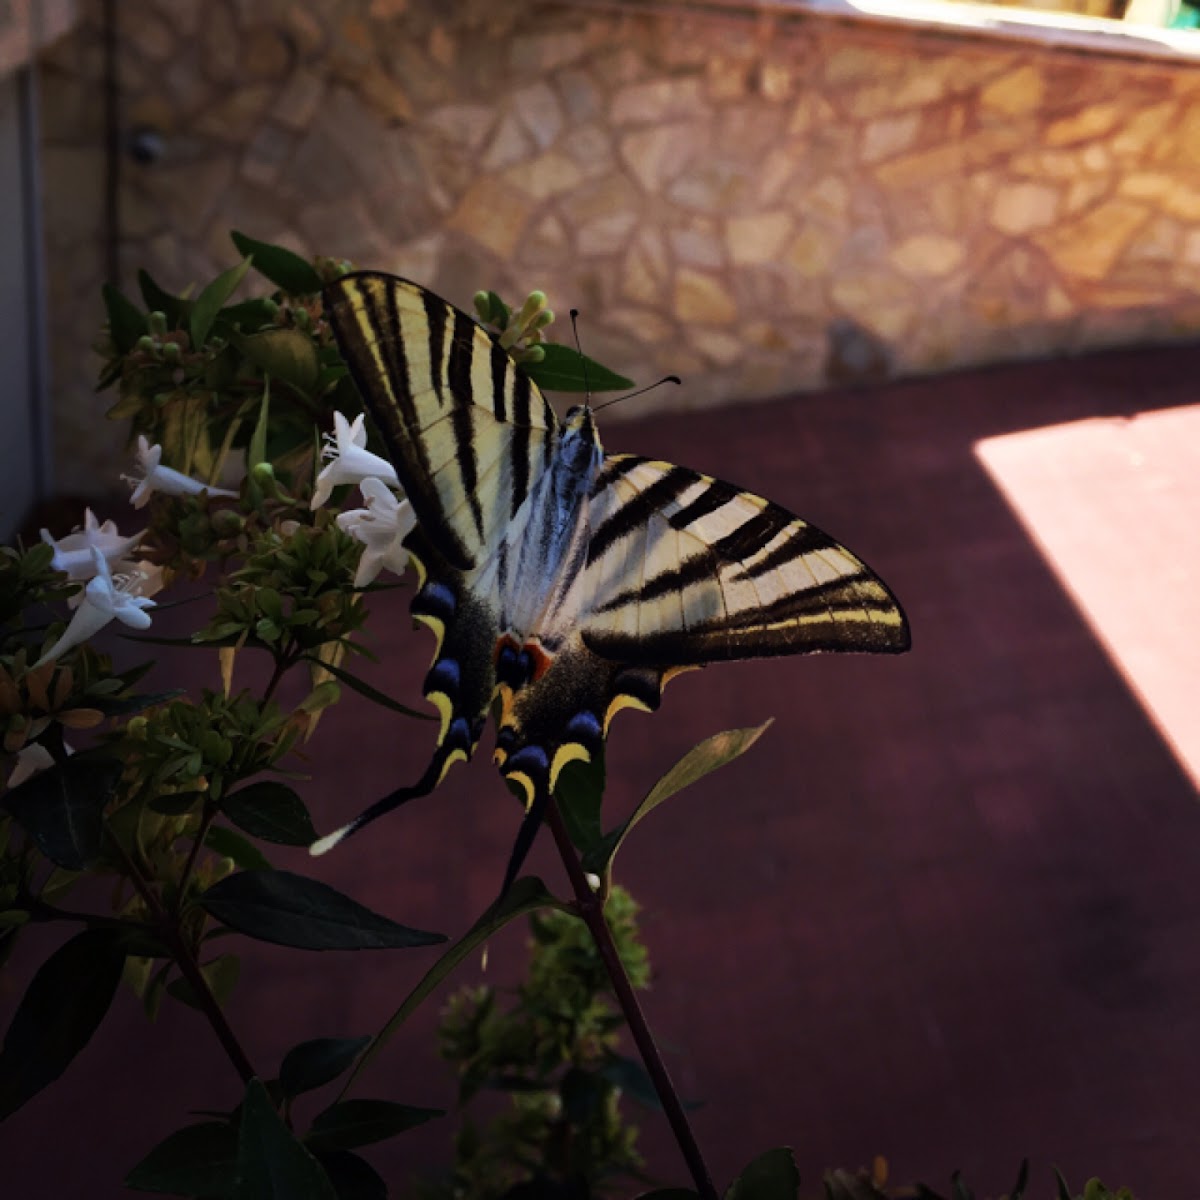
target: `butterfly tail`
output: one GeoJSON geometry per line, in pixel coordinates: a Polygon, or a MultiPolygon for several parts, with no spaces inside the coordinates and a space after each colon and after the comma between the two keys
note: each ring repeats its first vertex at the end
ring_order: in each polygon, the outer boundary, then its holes
{"type": "Polygon", "coordinates": [[[499,898],[503,899],[519,874],[532,847],[543,821],[550,794],[548,788],[542,787],[537,790],[523,819],[513,846],[506,869],[499,898]]]}

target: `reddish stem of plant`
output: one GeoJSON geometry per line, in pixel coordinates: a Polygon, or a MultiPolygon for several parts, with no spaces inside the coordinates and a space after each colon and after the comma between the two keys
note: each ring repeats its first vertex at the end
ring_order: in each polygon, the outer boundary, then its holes
{"type": "Polygon", "coordinates": [[[603,899],[591,888],[554,799],[547,804],[546,822],[552,833],[575,894],[577,911],[589,929],[608,974],[619,1005],[651,1079],[697,1190],[703,1200],[718,1200],[718,1195],[691,1126],[628,976],[604,914],[603,899]]]}

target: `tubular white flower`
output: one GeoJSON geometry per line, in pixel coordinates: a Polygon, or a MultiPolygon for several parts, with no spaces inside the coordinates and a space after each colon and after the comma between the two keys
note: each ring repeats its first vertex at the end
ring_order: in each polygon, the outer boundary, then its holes
{"type": "Polygon", "coordinates": [[[161,465],[162,449],[160,444],[150,446],[145,435],[138,435],[137,461],[142,473],[142,477],[122,475],[123,481],[134,486],[131,502],[135,508],[143,507],[155,491],[174,496],[207,494],[214,496],[234,498],[238,494],[229,490],[210,486],[171,468],[161,465]]]}
{"type": "Polygon", "coordinates": [[[87,585],[82,602],[76,610],[69,625],[57,642],[34,664],[35,668],[61,656],[67,650],[88,640],[114,619],[136,629],[144,630],[150,626],[152,620],[145,609],[155,606],[155,601],[139,593],[144,576],[113,575],[107,561],[97,548],[91,550],[96,572],[87,585]]]}
{"type": "Polygon", "coordinates": [[[110,565],[124,558],[143,536],[144,530],[130,537],[121,537],[115,522],[110,519],[100,525],[91,509],[86,508],[84,527],[56,540],[44,527],[40,532],[41,540],[54,549],[51,564],[54,570],[65,572],[72,582],[85,582],[96,574],[91,548],[96,548],[110,565]]]}
{"type": "Polygon", "coordinates": [[[365,508],[343,512],[336,518],[338,527],[365,545],[354,579],[355,587],[361,588],[374,580],[383,568],[401,575],[406,568],[409,556],[401,542],[415,526],[416,520],[410,503],[405,499],[397,499],[381,479],[369,477],[360,481],[360,489],[366,504],[365,508]]]}
{"type": "Polygon", "coordinates": [[[351,425],[342,413],[334,412],[335,434],[326,434],[322,457],[329,462],[319,473],[310,508],[316,510],[328,501],[334,487],[345,484],[356,484],[373,477],[395,486],[399,486],[395,471],[390,463],[365,449],[367,438],[364,415],[360,414],[351,425]]]}

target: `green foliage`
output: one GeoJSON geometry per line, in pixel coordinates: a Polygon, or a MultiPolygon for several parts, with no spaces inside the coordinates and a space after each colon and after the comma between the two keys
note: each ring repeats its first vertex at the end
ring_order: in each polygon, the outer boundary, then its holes
{"type": "MultiPolygon", "coordinates": [[[[421,1193],[429,1200],[444,1196],[466,1196],[476,1200],[499,1197],[523,1182],[574,1188],[577,1195],[594,1195],[619,1187],[622,1179],[639,1172],[641,1161],[635,1150],[637,1130],[622,1113],[622,1090],[609,1069],[616,1063],[629,1063],[618,1052],[622,1023],[612,1000],[608,973],[584,923],[568,912],[544,910],[530,916],[530,958],[527,974],[508,1004],[493,987],[465,988],[452,997],[443,1013],[440,1030],[441,1051],[459,1076],[459,1105],[469,1105],[484,1089],[509,1093],[509,1108],[482,1128],[467,1118],[456,1140],[455,1164],[445,1179],[421,1183],[421,1193]]],[[[635,901],[620,888],[614,888],[605,913],[622,960],[635,988],[649,985],[647,950],[638,940],[635,901]]]]}

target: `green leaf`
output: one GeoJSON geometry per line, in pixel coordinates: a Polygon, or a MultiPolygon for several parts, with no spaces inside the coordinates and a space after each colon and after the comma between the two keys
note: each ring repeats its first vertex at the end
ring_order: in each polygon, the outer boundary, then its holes
{"type": "Polygon", "coordinates": [[[139,269],[137,276],[140,292],[149,312],[160,311],[165,315],[169,331],[179,329],[182,325],[182,317],[187,307],[187,302],[181,297],[173,295],[158,285],[145,269],[139,269]]]}
{"type": "Polygon", "coordinates": [[[269,328],[253,334],[236,338],[237,347],[248,361],[270,376],[281,380],[306,395],[313,393],[320,369],[316,346],[308,334],[296,328],[269,328]]]}
{"type": "Polygon", "coordinates": [[[268,325],[272,325],[279,308],[265,297],[256,297],[233,304],[224,306],[218,314],[213,326],[227,333],[251,334],[268,325]]]}
{"type": "Polygon", "coordinates": [[[1057,1189],[1057,1200],[1072,1200],[1070,1189],[1063,1176],[1056,1167],[1054,1171],[1057,1189]]]}
{"type": "Polygon", "coordinates": [[[574,759],[562,769],[555,792],[555,797],[572,841],[581,854],[586,854],[602,840],[601,807],[605,786],[605,763],[602,749],[590,763],[574,759]]]}
{"type": "Polygon", "coordinates": [[[269,379],[264,385],[258,418],[249,445],[247,453],[247,470],[251,470],[260,463],[266,462],[266,443],[269,425],[270,396],[269,379]]]}
{"type": "Polygon", "coordinates": [[[103,301],[107,312],[109,330],[112,341],[116,349],[123,354],[130,352],[141,337],[148,333],[147,316],[116,288],[109,283],[105,283],[102,288],[103,301]]]}
{"type": "Polygon", "coordinates": [[[199,791],[187,791],[175,793],[165,793],[157,795],[147,802],[146,806],[150,811],[167,816],[179,816],[191,811],[207,794],[199,791]]]}
{"type": "Polygon", "coordinates": [[[279,1075],[280,1085],[286,1094],[293,1096],[318,1088],[330,1082],[349,1069],[357,1056],[371,1040],[370,1035],[351,1038],[319,1038],[300,1043],[287,1052],[282,1062],[279,1075]]]}
{"type": "Polygon", "coordinates": [[[204,844],[220,856],[231,859],[238,867],[248,871],[272,870],[272,864],[253,843],[234,831],[220,826],[211,826],[205,833],[204,844]]]}
{"type": "Polygon", "coordinates": [[[253,1079],[249,1083],[243,1104],[238,1149],[238,1183],[234,1196],[235,1200],[338,1200],[336,1191],[316,1159],[292,1134],[276,1111],[261,1080],[253,1079]]]}
{"type": "Polygon", "coordinates": [[[334,1151],[315,1155],[333,1184],[339,1200],[387,1200],[388,1191],[385,1181],[364,1159],[348,1151],[334,1151]]]}
{"type": "Polygon", "coordinates": [[[540,908],[552,907],[569,912],[574,911],[548,891],[540,878],[527,876],[514,882],[505,895],[501,897],[484,912],[467,933],[443,953],[380,1030],[355,1064],[341,1092],[342,1097],[363,1070],[415,1010],[465,958],[513,919],[540,908]]]}
{"type": "Polygon", "coordinates": [[[75,1056],[84,1048],[106,1014],[121,977],[125,959],[120,928],[87,929],[66,942],[39,968],[18,1006],[0,1049],[0,1120],[5,1119],[63,1073],[75,1056]]]}
{"type": "Polygon", "coordinates": [[[305,655],[304,659],[321,667],[350,688],[376,703],[393,711],[422,720],[436,720],[433,716],[410,708],[392,699],[342,668],[322,660],[313,655],[305,655]]]}
{"type": "Polygon", "coordinates": [[[795,1200],[798,1193],[800,1178],[791,1148],[783,1147],[770,1150],[757,1157],[743,1170],[725,1193],[725,1200],[795,1200]]]}
{"type": "Polygon", "coordinates": [[[296,296],[308,295],[321,291],[324,283],[313,266],[302,257],[283,247],[255,240],[235,230],[231,236],[238,251],[246,258],[253,256],[255,269],[284,292],[296,296]]]}
{"type": "Polygon", "coordinates": [[[251,260],[247,258],[235,266],[223,272],[207,285],[196,299],[190,312],[190,331],[193,349],[200,349],[206,341],[219,312],[241,283],[251,264],[251,260]]]}
{"type": "Polygon", "coordinates": [[[73,870],[82,870],[96,860],[103,843],[103,810],[113,794],[124,767],[117,760],[78,755],[38,773],[4,796],[0,802],[33,838],[41,852],[58,865],[73,870]]]}
{"type": "Polygon", "coordinates": [[[273,843],[292,846],[308,846],[317,840],[317,834],[308,811],[302,799],[292,788],[276,781],[260,781],[246,786],[226,796],[221,804],[221,810],[226,817],[246,833],[273,843]]]}
{"type": "Polygon", "coordinates": [[[275,944],[315,950],[407,948],[431,945],[447,940],[442,934],[408,928],[370,910],[320,881],[280,870],[256,870],[234,874],[213,885],[197,899],[200,906],[225,925],[248,936],[275,944]]]}
{"type": "Polygon", "coordinates": [[[1010,1191],[1008,1196],[1008,1200],[1023,1200],[1024,1194],[1028,1184],[1029,1166],[1029,1159],[1023,1159],[1020,1165],[1016,1182],[1010,1191]]]}
{"type": "Polygon", "coordinates": [[[612,371],[568,346],[546,342],[542,347],[545,355],[541,362],[520,364],[520,368],[544,391],[582,392],[598,392],[627,389],[634,386],[633,381],[612,371]]]}
{"type": "Polygon", "coordinates": [[[385,1140],[445,1114],[443,1110],[410,1106],[386,1100],[355,1099],[335,1103],[315,1117],[305,1138],[306,1145],[316,1153],[351,1149],[385,1140]]]}
{"type": "MultiPolygon", "coordinates": [[[[240,975],[240,961],[236,955],[228,954],[221,956],[200,968],[202,974],[219,1005],[224,1005],[233,991],[240,975]]],[[[167,985],[166,990],[172,997],[192,1008],[202,1012],[205,1011],[190,983],[180,976],[167,985]]]]}
{"type": "Polygon", "coordinates": [[[229,1123],[213,1121],[188,1126],[174,1132],[156,1146],[126,1177],[125,1184],[129,1189],[184,1196],[229,1196],[236,1186],[237,1172],[238,1133],[229,1123]]]}
{"type": "Polygon", "coordinates": [[[694,747],[663,775],[624,823],[606,835],[584,859],[585,870],[599,874],[607,872],[617,852],[633,827],[669,797],[739,757],[752,747],[772,722],[768,720],[759,726],[726,731],[711,736],[694,747]]]}

